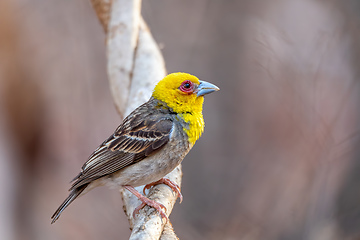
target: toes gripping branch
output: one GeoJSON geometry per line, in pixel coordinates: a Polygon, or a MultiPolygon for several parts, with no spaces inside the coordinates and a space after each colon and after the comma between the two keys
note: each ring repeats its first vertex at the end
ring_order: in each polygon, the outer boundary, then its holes
{"type": "Polygon", "coordinates": [[[178,198],[180,199],[180,203],[182,202],[183,198],[180,187],[174,182],[169,179],[165,178],[161,178],[161,179],[157,181],[146,185],[143,190],[143,192],[146,196],[146,189],[149,189],[154,186],[160,184],[164,184],[168,186],[176,193],[178,198]]]}
{"type": "Polygon", "coordinates": [[[166,214],[165,215],[166,209],[166,208],[164,205],[153,200],[151,200],[139,193],[136,189],[131,186],[127,186],[129,185],[123,187],[125,188],[137,197],[137,198],[143,203],[134,209],[133,215],[134,219],[136,218],[136,214],[139,214],[140,209],[141,209],[147,205],[152,207],[154,208],[160,213],[161,217],[166,219],[167,222],[168,220],[168,218],[166,214]]]}
{"type": "MultiPolygon", "coordinates": [[[[140,210],[147,205],[152,207],[156,209],[160,214],[162,218],[165,218],[168,222],[168,218],[165,212],[167,211],[166,207],[162,204],[148,198],[139,193],[134,187],[127,185],[123,187],[126,189],[136,196],[142,203],[142,204],[135,208],[134,212],[133,213],[133,218],[135,219],[140,210]]],[[[177,184],[170,180],[166,178],[163,178],[159,180],[150,184],[145,185],[143,192],[145,196],[146,195],[145,190],[159,184],[165,184],[171,188],[177,195],[180,199],[180,203],[182,202],[183,198],[182,194],[181,193],[180,188],[177,184]]]]}

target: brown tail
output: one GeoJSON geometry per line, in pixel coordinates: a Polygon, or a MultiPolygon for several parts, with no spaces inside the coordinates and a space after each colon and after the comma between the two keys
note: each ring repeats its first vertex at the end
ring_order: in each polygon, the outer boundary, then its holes
{"type": "Polygon", "coordinates": [[[51,218],[52,220],[51,224],[55,223],[58,218],[59,218],[61,214],[69,204],[73,202],[84,190],[88,185],[89,184],[86,184],[84,185],[72,190],[71,191],[69,195],[59,207],[56,211],[52,216],[51,218]]]}

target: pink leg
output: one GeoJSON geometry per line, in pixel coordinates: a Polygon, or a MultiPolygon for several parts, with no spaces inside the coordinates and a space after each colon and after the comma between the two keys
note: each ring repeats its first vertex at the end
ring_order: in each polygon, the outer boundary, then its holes
{"type": "Polygon", "coordinates": [[[152,207],[156,209],[160,214],[161,216],[167,220],[168,220],[168,218],[162,209],[163,208],[166,212],[166,210],[165,206],[153,200],[151,200],[146,197],[142,195],[133,187],[129,185],[124,185],[126,186],[122,186],[136,196],[142,203],[141,205],[134,209],[133,216],[135,219],[135,215],[138,214],[140,209],[147,205],[152,207]]]}
{"type": "Polygon", "coordinates": [[[165,184],[169,186],[173,191],[177,193],[177,195],[180,199],[180,203],[182,202],[183,198],[182,194],[181,193],[180,188],[177,184],[170,180],[166,178],[161,178],[161,179],[157,181],[146,185],[143,190],[143,191],[145,195],[145,190],[150,188],[155,185],[160,184],[165,184]]]}

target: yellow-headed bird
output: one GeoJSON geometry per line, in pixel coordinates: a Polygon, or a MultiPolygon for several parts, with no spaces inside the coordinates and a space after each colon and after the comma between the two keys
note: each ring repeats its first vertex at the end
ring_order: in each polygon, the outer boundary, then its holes
{"type": "Polygon", "coordinates": [[[204,129],[204,123],[202,111],[204,95],[220,90],[217,86],[201,80],[194,76],[186,73],[173,73],[168,75],[157,84],[149,101],[141,105],[125,118],[123,122],[108,139],[103,142],[93,153],[82,167],[81,171],[73,180],[69,195],[52,216],[52,224],[56,221],[65,208],[80,195],[84,194],[93,188],[101,185],[122,186],[138,197],[144,203],[136,209],[134,213],[146,204],[157,209],[162,217],[168,218],[162,210],[163,205],[147,198],[136,191],[134,187],[147,184],[146,188],[158,183],[164,183],[170,186],[178,195],[182,199],[179,187],[168,179],[162,178],[179,165],[201,135],[204,129]]]}

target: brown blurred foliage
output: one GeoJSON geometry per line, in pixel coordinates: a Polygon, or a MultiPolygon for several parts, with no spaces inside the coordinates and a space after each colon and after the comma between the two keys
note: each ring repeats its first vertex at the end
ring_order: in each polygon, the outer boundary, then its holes
{"type": "MultiPolygon", "coordinates": [[[[172,1],[149,0],[143,2],[143,14],[162,49],[169,72],[182,71],[189,72],[220,87],[221,91],[205,99],[204,114],[206,126],[204,135],[184,161],[183,193],[185,202],[175,206],[171,219],[179,239],[282,239],[349,240],[360,238],[360,212],[359,71],[359,21],[360,5],[357,1],[279,0],[261,1],[257,0],[219,1],[196,0],[172,1]]],[[[99,188],[74,202],[55,225],[50,225],[50,216],[67,195],[68,183],[77,173],[90,154],[121,122],[112,101],[106,75],[105,36],[90,3],[86,1],[24,0],[0,1],[0,190],[0,239],[127,239],[130,233],[118,192],[99,188]]]]}

